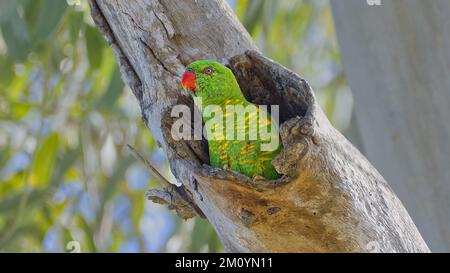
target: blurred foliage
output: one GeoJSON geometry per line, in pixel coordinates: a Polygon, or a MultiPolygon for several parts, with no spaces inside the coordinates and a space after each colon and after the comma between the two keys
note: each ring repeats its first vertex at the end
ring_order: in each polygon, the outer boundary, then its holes
{"type": "MultiPolygon", "coordinates": [[[[163,207],[144,200],[145,189],[158,186],[140,162],[136,162],[124,147],[128,143],[147,153],[153,164],[172,179],[165,156],[156,146],[151,136],[140,119],[140,111],[136,100],[122,81],[112,53],[93,24],[86,1],[68,0],[0,0],[0,251],[29,252],[64,252],[68,243],[74,240],[80,242],[82,252],[137,252],[224,251],[210,223],[199,218],[183,221],[163,207]]],[[[335,39],[328,1],[300,1],[238,0],[230,2],[246,27],[266,54],[296,71],[309,80],[316,89],[321,91],[316,94],[329,117],[342,131],[347,127],[351,109],[351,96],[344,82],[335,39]]]]}
{"type": "Polygon", "coordinates": [[[236,12],[246,28],[251,34],[264,54],[298,73],[310,82],[323,109],[332,123],[342,131],[348,130],[353,104],[351,92],[345,80],[334,30],[334,25],[329,2],[325,0],[283,0],[279,1],[265,0],[241,1],[236,2],[236,12]]]}

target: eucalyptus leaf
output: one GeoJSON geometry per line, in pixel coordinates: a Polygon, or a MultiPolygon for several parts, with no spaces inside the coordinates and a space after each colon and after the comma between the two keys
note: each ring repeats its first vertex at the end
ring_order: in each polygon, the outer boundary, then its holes
{"type": "Polygon", "coordinates": [[[62,17],[64,16],[67,5],[66,1],[57,0],[59,1],[51,0],[42,0],[41,10],[33,34],[34,38],[40,41],[47,39],[57,28],[62,17]]]}
{"type": "Polygon", "coordinates": [[[71,12],[69,17],[68,18],[68,23],[70,34],[71,41],[74,45],[78,39],[79,34],[81,29],[83,25],[83,14],[82,12],[78,12],[72,11],[74,12],[71,12]]]}
{"type": "Polygon", "coordinates": [[[116,102],[122,93],[123,87],[124,89],[124,84],[121,78],[121,75],[119,70],[117,66],[116,66],[112,74],[110,82],[108,88],[106,92],[99,100],[97,104],[97,109],[102,110],[112,110],[116,102]]]}
{"type": "Polygon", "coordinates": [[[59,141],[59,137],[57,133],[52,133],[47,136],[43,143],[38,149],[34,158],[32,165],[31,173],[30,178],[30,183],[32,187],[39,188],[45,187],[49,182],[50,175],[51,175],[56,158],[59,141]]]}
{"type": "Polygon", "coordinates": [[[17,11],[18,10],[14,10],[11,15],[10,19],[6,22],[1,23],[1,27],[2,35],[6,45],[8,55],[10,56],[18,62],[24,61],[28,55],[29,51],[32,46],[29,33],[25,23],[19,15],[17,11]]]}
{"type": "Polygon", "coordinates": [[[103,39],[96,28],[90,26],[86,26],[85,31],[86,40],[86,44],[88,56],[89,61],[91,66],[96,69],[100,67],[102,60],[102,51],[104,43],[103,39]]]}
{"type": "Polygon", "coordinates": [[[15,11],[17,8],[17,1],[15,0],[1,0],[0,3],[0,23],[2,23],[6,22],[10,20],[11,16],[15,11]]]}

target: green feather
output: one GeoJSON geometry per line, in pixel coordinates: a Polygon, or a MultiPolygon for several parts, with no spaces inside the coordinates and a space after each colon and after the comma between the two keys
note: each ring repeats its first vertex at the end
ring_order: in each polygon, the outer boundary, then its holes
{"type": "MultiPolygon", "coordinates": [[[[234,123],[233,128],[227,128],[226,115],[223,116],[223,131],[217,130],[213,132],[219,136],[225,137],[227,130],[235,136],[232,140],[224,139],[212,139],[212,135],[208,135],[208,142],[210,159],[210,163],[212,167],[228,168],[232,170],[246,175],[250,177],[261,176],[270,179],[276,179],[280,177],[274,168],[271,162],[281,149],[281,146],[278,140],[278,145],[272,151],[265,151],[261,149],[261,144],[267,144],[270,140],[263,139],[261,133],[261,129],[266,129],[269,133],[271,128],[270,119],[270,115],[246,100],[231,70],[215,61],[202,60],[191,63],[187,68],[196,74],[196,87],[195,92],[190,92],[201,111],[207,106],[218,105],[223,113],[228,113],[229,117],[233,117],[234,123]],[[244,115],[244,112],[240,112],[240,120],[237,115],[230,116],[234,113],[227,112],[227,106],[237,106],[253,108],[257,110],[253,115],[251,114],[244,115]],[[258,117],[262,115],[267,116],[267,122],[260,125],[258,117]],[[256,138],[250,139],[251,134],[249,130],[253,128],[256,138]],[[239,133],[245,135],[245,139],[235,139],[239,133]],[[245,115],[245,125],[238,124],[238,120],[242,121],[245,115]],[[199,105],[195,98],[201,98],[202,105],[199,105]],[[250,127],[250,124],[255,124],[257,127],[250,127]],[[257,123],[249,123],[252,121],[257,123]]],[[[203,118],[206,125],[213,117],[207,116],[203,110],[203,118]]],[[[274,135],[279,138],[278,128],[275,126],[274,135]]]]}

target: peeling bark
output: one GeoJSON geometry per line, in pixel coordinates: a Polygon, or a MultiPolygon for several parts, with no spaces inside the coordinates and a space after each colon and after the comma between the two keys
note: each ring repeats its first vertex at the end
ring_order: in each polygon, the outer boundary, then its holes
{"type": "Polygon", "coordinates": [[[293,72],[262,56],[245,30],[224,1],[189,1],[147,0],[131,1],[90,0],[92,15],[100,30],[116,55],[125,82],[130,86],[140,103],[143,119],[159,146],[167,153],[172,171],[182,186],[165,191],[151,190],[148,194],[153,201],[169,204],[173,208],[184,206],[176,211],[182,217],[195,215],[197,208],[213,225],[228,252],[429,252],[427,247],[404,207],[378,172],[329,122],[318,105],[309,84],[293,72]],[[179,78],[185,65],[196,59],[215,59],[227,64],[234,72],[247,98],[257,104],[280,104],[281,137],[284,148],[273,164],[284,177],[273,181],[251,179],[241,174],[208,166],[207,145],[205,141],[174,141],[169,131],[174,120],[169,116],[172,105],[183,103],[193,108],[192,99],[181,94],[179,78]],[[174,199],[173,191],[182,192],[174,199]]]}

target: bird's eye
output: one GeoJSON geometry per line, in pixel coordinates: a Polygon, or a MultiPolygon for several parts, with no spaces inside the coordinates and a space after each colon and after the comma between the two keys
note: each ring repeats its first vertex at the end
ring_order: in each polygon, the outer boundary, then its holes
{"type": "Polygon", "coordinates": [[[212,68],[208,67],[206,67],[203,72],[208,75],[211,75],[214,71],[212,68]]]}

